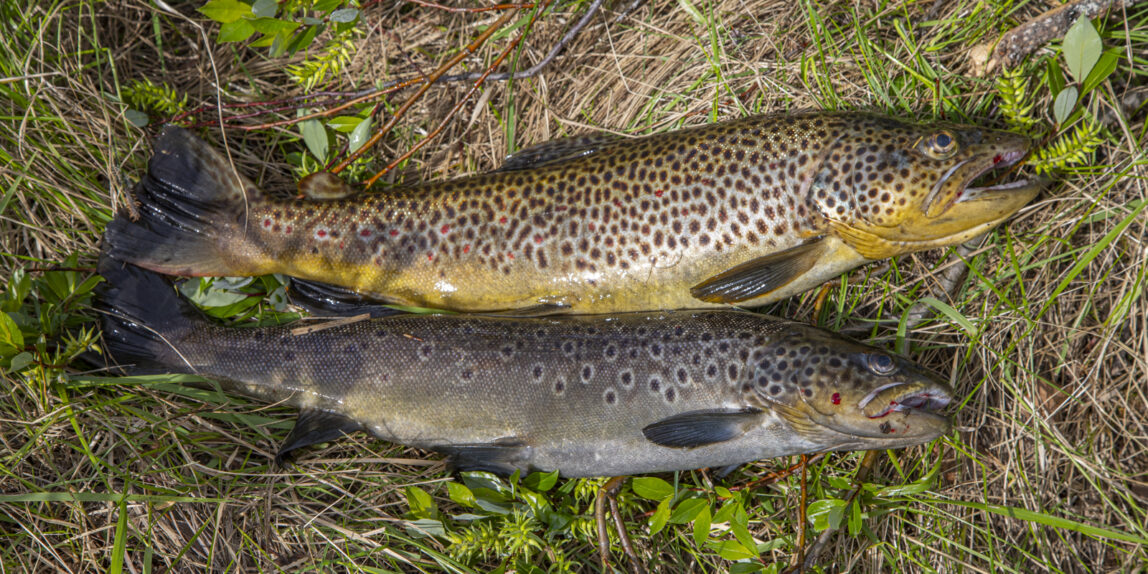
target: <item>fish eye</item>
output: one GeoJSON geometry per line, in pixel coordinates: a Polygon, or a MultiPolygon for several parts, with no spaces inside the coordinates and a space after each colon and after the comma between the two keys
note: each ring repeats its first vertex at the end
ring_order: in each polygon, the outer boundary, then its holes
{"type": "Polygon", "coordinates": [[[897,365],[895,361],[890,355],[878,353],[868,355],[868,366],[871,371],[879,375],[890,375],[897,371],[897,365]]]}
{"type": "Polygon", "coordinates": [[[947,159],[956,153],[959,147],[955,135],[946,130],[941,130],[922,139],[919,145],[920,150],[933,159],[947,159]]]}

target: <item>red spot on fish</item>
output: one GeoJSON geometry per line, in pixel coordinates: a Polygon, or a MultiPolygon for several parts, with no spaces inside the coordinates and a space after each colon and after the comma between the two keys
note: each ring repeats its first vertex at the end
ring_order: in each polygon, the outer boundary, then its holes
{"type": "Polygon", "coordinates": [[[542,236],[538,235],[537,234],[534,238],[535,243],[540,244],[544,241],[543,240],[542,236]]]}
{"type": "Polygon", "coordinates": [[[440,230],[440,234],[445,234],[449,232],[451,226],[447,225],[443,225],[440,230]]]}
{"type": "Polygon", "coordinates": [[[463,253],[468,253],[470,250],[470,245],[468,244],[466,245],[465,245],[463,249],[463,253]]]}
{"type": "Polygon", "coordinates": [[[343,249],[345,246],[345,242],[341,241],[340,240],[339,247],[341,249],[343,249]]]}
{"type": "Polygon", "coordinates": [[[655,196],[660,198],[664,194],[664,190],[659,189],[654,192],[655,196]]]}
{"type": "Polygon", "coordinates": [[[841,401],[841,398],[839,393],[834,393],[832,396],[832,404],[837,405],[839,405],[841,401]]]}
{"type": "Polygon", "coordinates": [[[1003,159],[1002,155],[998,154],[994,156],[993,161],[994,165],[1003,161],[1003,159]]]}
{"type": "Polygon", "coordinates": [[[616,207],[621,208],[623,207],[623,202],[619,199],[614,199],[613,202],[616,207]]]}
{"type": "Polygon", "coordinates": [[[359,234],[363,237],[368,237],[371,235],[371,231],[368,229],[362,229],[359,234]]]}
{"type": "Polygon", "coordinates": [[[428,260],[433,260],[433,253],[429,253],[427,254],[428,260]]]}
{"type": "Polygon", "coordinates": [[[322,229],[318,229],[320,230],[317,230],[316,235],[321,238],[326,237],[327,233],[327,231],[322,229]]]}
{"type": "Polygon", "coordinates": [[[389,232],[390,236],[397,236],[399,233],[399,231],[394,229],[389,232]]]}
{"type": "Polygon", "coordinates": [[[502,224],[506,224],[508,220],[506,216],[502,216],[501,218],[500,216],[499,223],[502,224]]]}
{"type": "Polygon", "coordinates": [[[513,253],[509,252],[505,255],[510,259],[514,259],[515,257],[513,253]]]}
{"type": "Polygon", "coordinates": [[[293,227],[289,225],[285,229],[285,233],[290,234],[292,233],[293,229],[293,227]]]}
{"type": "Polygon", "coordinates": [[[264,220],[263,224],[265,228],[267,227],[271,227],[272,225],[272,219],[268,218],[264,220]]]}
{"type": "Polygon", "coordinates": [[[566,211],[568,208],[568,206],[562,205],[561,205],[557,207],[557,211],[566,211]]]}

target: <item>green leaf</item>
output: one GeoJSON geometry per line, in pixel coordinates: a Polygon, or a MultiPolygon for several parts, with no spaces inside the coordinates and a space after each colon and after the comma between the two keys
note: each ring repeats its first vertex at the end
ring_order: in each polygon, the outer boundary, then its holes
{"type": "Polygon", "coordinates": [[[34,361],[34,357],[32,353],[28,352],[23,352],[12,357],[7,371],[12,373],[19,372],[34,361]]]}
{"type": "Polygon", "coordinates": [[[245,16],[253,15],[252,6],[235,0],[212,0],[197,10],[201,13],[213,20],[224,24],[236,21],[245,16]]]}
{"type": "Polygon", "coordinates": [[[673,488],[670,484],[663,480],[655,477],[639,477],[633,479],[632,486],[634,493],[643,498],[660,501],[669,497],[673,494],[673,488]]]}
{"type": "Polygon", "coordinates": [[[1088,75],[1082,84],[1080,93],[1085,94],[1096,88],[1116,70],[1120,57],[1120,48],[1115,48],[1105,52],[1100,58],[1096,65],[1088,75]]]}
{"type": "Polygon", "coordinates": [[[0,356],[13,356],[23,351],[25,344],[23,335],[18,325],[8,313],[0,313],[0,356]]]}
{"type": "Polygon", "coordinates": [[[712,520],[713,522],[718,524],[728,522],[731,520],[735,510],[739,505],[738,500],[730,498],[714,516],[712,520]]]}
{"type": "Polygon", "coordinates": [[[407,531],[413,536],[420,538],[424,538],[428,536],[445,537],[446,531],[441,521],[427,518],[417,519],[406,523],[407,531]]]}
{"type": "Polygon", "coordinates": [[[1103,50],[1103,43],[1090,19],[1083,15],[1074,24],[1065,35],[1063,43],[1063,55],[1069,71],[1077,82],[1082,82],[1088,75],[1097,62],[1103,50]]]}
{"type": "Polygon", "coordinates": [[[255,16],[260,17],[272,18],[276,16],[278,9],[278,2],[275,0],[256,0],[252,6],[252,11],[255,16]]]}
{"type": "Polygon", "coordinates": [[[314,157],[320,161],[325,163],[329,149],[329,142],[326,129],[318,120],[312,119],[300,123],[300,128],[304,142],[307,147],[314,157]]]}
{"type": "Polygon", "coordinates": [[[670,514],[670,505],[671,499],[667,497],[660,502],[655,512],[650,519],[650,535],[653,536],[662,530],[666,524],[670,514]]]}
{"type": "Polygon", "coordinates": [[[709,501],[702,498],[694,498],[681,501],[674,509],[668,521],[674,524],[684,524],[693,521],[703,508],[708,509],[709,501]]]}
{"type": "Polygon", "coordinates": [[[1119,540],[1135,544],[1148,545],[1148,538],[1131,533],[1103,528],[1080,522],[1025,509],[985,503],[950,500],[940,501],[942,503],[982,510],[1014,519],[1040,524],[1054,528],[1078,532],[1089,536],[1119,540]]]}
{"type": "Polygon", "coordinates": [[[301,25],[297,22],[293,22],[275,18],[254,18],[249,21],[252,27],[259,32],[268,35],[277,35],[285,33],[290,33],[301,25]]]}
{"type": "Polygon", "coordinates": [[[360,122],[351,133],[349,141],[349,149],[352,153],[363,146],[369,139],[371,135],[372,122],[372,118],[368,117],[360,122]]]}
{"type": "Polygon", "coordinates": [[[558,471],[553,471],[548,473],[536,472],[527,476],[523,483],[527,488],[541,492],[546,492],[556,485],[559,475],[558,471]]]}
{"type": "Polygon", "coordinates": [[[679,7],[683,9],[694,21],[700,25],[704,26],[708,25],[706,19],[693,3],[688,0],[678,0],[679,7]]]}
{"type": "Polygon", "coordinates": [[[134,126],[140,128],[146,127],[150,122],[149,116],[144,112],[129,108],[124,111],[125,118],[134,126]]]}
{"type": "Polygon", "coordinates": [[[736,561],[740,560],[753,559],[758,557],[757,553],[748,549],[738,541],[734,540],[723,540],[711,542],[711,548],[721,557],[727,560],[736,561]]]}
{"type": "Polygon", "coordinates": [[[816,501],[809,505],[807,512],[807,517],[813,525],[814,529],[820,532],[832,528],[838,528],[843,517],[846,504],[846,501],[840,499],[830,498],[816,501]]]}
{"type": "Polygon", "coordinates": [[[340,133],[348,133],[352,131],[362,122],[362,118],[355,116],[338,116],[328,121],[327,126],[340,133]]]}
{"type": "Polygon", "coordinates": [[[346,8],[342,9],[336,10],[329,16],[330,21],[338,23],[353,23],[358,17],[359,13],[357,9],[353,8],[346,8]]]}
{"type": "Polygon", "coordinates": [[[472,491],[463,484],[451,481],[447,483],[448,490],[450,499],[461,506],[472,507],[476,506],[476,500],[472,491]]]}
{"type": "Polygon", "coordinates": [[[753,556],[756,557],[756,544],[748,530],[748,516],[743,507],[739,506],[735,510],[734,514],[730,522],[730,529],[734,536],[743,547],[754,552],[753,556]]]}
{"type": "Polygon", "coordinates": [[[337,8],[343,4],[345,0],[317,0],[314,5],[314,10],[321,12],[329,12],[337,8]]]}
{"type": "Polygon", "coordinates": [[[1071,114],[1077,102],[1078,91],[1075,86],[1068,86],[1057,95],[1054,101],[1053,109],[1055,118],[1058,124],[1063,125],[1071,114]]]}
{"type": "Polygon", "coordinates": [[[1051,93],[1058,93],[1063,89],[1066,84],[1062,70],[1057,60],[1049,58],[1046,73],[1046,82],[1051,93]]]}
{"type": "Polygon", "coordinates": [[[421,518],[432,518],[435,512],[435,505],[431,496],[424,490],[416,486],[408,486],[405,491],[407,501],[412,515],[421,518]]]}
{"type": "Polygon", "coordinates": [[[709,505],[705,504],[697,514],[693,522],[693,538],[697,547],[702,548],[704,544],[708,539],[711,525],[711,513],[709,505]]]}
{"type": "Polygon", "coordinates": [[[216,40],[221,43],[240,42],[246,40],[255,33],[255,29],[247,19],[240,19],[235,21],[223,24],[220,29],[216,40]]]}
{"type": "Polygon", "coordinates": [[[861,530],[863,523],[863,514],[860,507],[860,504],[855,503],[850,505],[850,516],[848,524],[849,532],[851,536],[856,536],[861,530]]]}

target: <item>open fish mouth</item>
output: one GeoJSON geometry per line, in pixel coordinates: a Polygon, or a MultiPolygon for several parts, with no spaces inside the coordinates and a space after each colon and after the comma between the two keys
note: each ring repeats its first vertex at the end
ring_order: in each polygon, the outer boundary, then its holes
{"type": "Polygon", "coordinates": [[[948,177],[943,177],[934,187],[926,201],[926,211],[933,216],[939,215],[957,204],[979,201],[993,201],[1002,199],[1015,200],[1023,196],[1025,204],[1039,189],[1039,184],[1036,180],[1022,179],[1001,183],[997,183],[1004,176],[1027,155],[1027,149],[1002,152],[989,157],[982,163],[976,159],[970,159],[958,164],[952,168],[947,176],[952,176],[965,167],[969,172],[956,192],[946,199],[945,194],[941,192],[948,177]],[[974,162],[981,165],[968,165],[974,162]]]}
{"type": "Polygon", "coordinates": [[[920,411],[937,414],[951,403],[952,397],[948,391],[939,387],[922,387],[918,385],[910,385],[906,383],[892,383],[878,388],[871,392],[857,404],[869,419],[879,419],[897,412],[920,411]]]}

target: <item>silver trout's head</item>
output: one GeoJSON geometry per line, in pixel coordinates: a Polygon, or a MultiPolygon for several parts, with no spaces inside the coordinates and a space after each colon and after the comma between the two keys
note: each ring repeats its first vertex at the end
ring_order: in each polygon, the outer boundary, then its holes
{"type": "Polygon", "coordinates": [[[854,342],[813,327],[795,324],[787,330],[786,336],[775,340],[757,352],[753,387],[757,400],[787,421],[800,436],[828,450],[849,450],[898,448],[930,441],[948,432],[951,420],[940,412],[952,400],[952,389],[936,375],[903,358],[870,346],[854,342]]]}
{"type": "Polygon", "coordinates": [[[1037,196],[1040,186],[1036,180],[1013,179],[999,182],[1009,168],[1024,158],[1032,143],[1029,138],[1012,133],[950,123],[917,124],[877,115],[852,114],[827,116],[823,122],[824,139],[831,143],[820,152],[819,162],[810,185],[809,198],[840,238],[868,259],[881,259],[924,249],[964,242],[993,228],[1037,196]]]}

